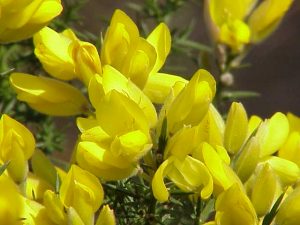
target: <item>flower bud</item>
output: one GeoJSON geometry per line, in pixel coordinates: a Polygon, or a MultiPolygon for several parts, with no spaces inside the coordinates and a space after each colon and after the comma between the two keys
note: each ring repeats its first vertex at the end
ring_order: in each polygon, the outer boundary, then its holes
{"type": "Polygon", "coordinates": [[[33,109],[45,114],[57,116],[68,116],[82,114],[86,113],[88,108],[88,103],[86,99],[82,93],[77,89],[70,85],[66,83],[52,79],[44,77],[40,77],[27,74],[19,73],[13,73],[10,77],[10,82],[17,94],[17,98],[22,101],[25,101],[33,109]]]}
{"type": "Polygon", "coordinates": [[[15,120],[4,114],[1,118],[0,123],[0,160],[2,163],[9,162],[7,169],[9,173],[13,178],[16,182],[23,182],[28,172],[28,165],[27,161],[32,155],[34,151],[35,147],[35,141],[33,136],[29,130],[24,126],[20,123],[15,120]]]}
{"type": "Polygon", "coordinates": [[[36,32],[46,25],[54,18],[60,14],[62,10],[62,6],[60,0],[34,0],[28,1],[24,0],[20,0],[17,2],[13,0],[8,0],[4,1],[1,1],[0,6],[0,43],[13,42],[18,41],[29,38],[36,32]]]}

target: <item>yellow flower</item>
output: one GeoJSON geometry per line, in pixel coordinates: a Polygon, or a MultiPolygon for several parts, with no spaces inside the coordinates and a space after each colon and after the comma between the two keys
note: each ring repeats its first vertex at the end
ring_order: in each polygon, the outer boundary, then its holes
{"type": "Polygon", "coordinates": [[[66,178],[62,182],[59,195],[61,200],[65,207],[72,207],[78,214],[82,220],[86,225],[93,224],[93,218],[94,214],[99,208],[102,203],[104,194],[103,189],[99,181],[95,176],[88,172],[73,164],[68,172],[66,178]]]}
{"type": "Polygon", "coordinates": [[[141,88],[143,88],[148,78],[149,74],[152,70],[156,62],[156,57],[157,57],[155,49],[148,41],[140,37],[138,29],[136,25],[125,13],[120,10],[116,10],[113,15],[110,25],[105,35],[102,49],[101,50],[101,59],[104,64],[108,64],[119,70],[123,74],[127,77],[131,79],[135,84],[141,88]]]}
{"type": "Polygon", "coordinates": [[[43,203],[46,211],[50,220],[55,224],[63,225],[67,224],[67,216],[64,210],[64,206],[60,198],[59,194],[55,193],[54,192],[50,190],[46,190],[44,193],[43,199],[43,203]]]}
{"type": "Polygon", "coordinates": [[[153,193],[155,197],[158,201],[163,202],[167,201],[169,197],[169,193],[164,183],[164,178],[167,177],[172,181],[182,190],[186,192],[192,192],[199,193],[202,199],[208,199],[212,193],[213,189],[213,181],[211,176],[208,170],[204,164],[200,161],[190,156],[187,156],[180,159],[174,156],[171,156],[163,162],[158,169],[155,174],[152,181],[152,187],[153,193]]]}
{"type": "Polygon", "coordinates": [[[253,184],[250,196],[252,202],[258,216],[263,216],[268,213],[271,208],[282,192],[282,189],[280,181],[277,176],[275,172],[267,162],[266,164],[260,165],[257,169],[256,174],[255,172],[253,184]]]}
{"type": "Polygon", "coordinates": [[[213,179],[214,189],[214,194],[218,195],[219,194],[223,191],[228,189],[230,187],[235,183],[236,183],[241,187],[243,186],[240,180],[234,172],[229,165],[228,159],[225,155],[225,158],[223,154],[227,152],[225,151],[216,150],[219,148],[214,149],[212,146],[207,143],[204,142],[204,143],[194,150],[192,155],[194,158],[202,161],[208,169],[213,179]]]}
{"type": "Polygon", "coordinates": [[[257,7],[256,4],[257,0],[239,0],[234,4],[228,0],[206,0],[206,11],[210,30],[214,39],[231,47],[233,51],[240,51],[246,43],[256,43],[261,41],[270,35],[276,28],[291,5],[294,0],[263,0],[257,7]]]}
{"type": "Polygon", "coordinates": [[[233,184],[230,188],[219,195],[216,202],[215,207],[216,211],[215,220],[216,224],[221,225],[236,225],[240,224],[247,225],[257,225],[258,221],[255,210],[252,205],[251,202],[243,190],[237,184],[233,184]]]}
{"type": "Polygon", "coordinates": [[[75,72],[77,77],[88,87],[89,85],[90,79],[96,74],[102,75],[102,71],[101,64],[97,49],[94,45],[87,42],[75,41],[71,47],[72,49],[72,54],[75,67],[75,72]]]}
{"type": "Polygon", "coordinates": [[[268,163],[275,172],[279,177],[283,187],[295,184],[299,179],[300,177],[300,168],[294,162],[275,156],[269,156],[264,158],[263,158],[260,163],[265,164],[263,163],[268,163]]]}
{"type": "Polygon", "coordinates": [[[279,225],[298,225],[300,220],[300,187],[297,187],[292,193],[288,195],[279,208],[278,212],[276,216],[275,223],[279,225]]]}
{"type": "Polygon", "coordinates": [[[18,189],[14,182],[7,176],[3,173],[0,177],[0,205],[1,203],[0,212],[0,220],[2,224],[9,225],[15,225],[20,223],[16,222],[20,219],[23,213],[25,206],[23,199],[20,194],[19,195],[18,189]]]}
{"type": "Polygon", "coordinates": [[[280,157],[291,161],[295,163],[300,167],[300,118],[288,112],[287,117],[289,122],[290,130],[289,135],[286,141],[283,145],[279,150],[278,155],[280,157]]]}
{"type": "Polygon", "coordinates": [[[20,0],[17,2],[13,0],[7,0],[3,1],[0,1],[0,43],[10,42],[17,41],[28,38],[43,27],[47,25],[51,20],[60,14],[62,10],[62,6],[60,0],[20,0]]]}
{"type": "Polygon", "coordinates": [[[77,147],[76,156],[77,161],[80,166],[90,171],[96,175],[107,180],[113,180],[125,178],[137,172],[138,165],[138,161],[152,146],[151,138],[149,133],[150,123],[139,105],[128,97],[114,89],[103,96],[98,103],[100,107],[96,107],[96,119],[91,118],[78,120],[78,125],[82,132],[81,139],[77,147]]]}
{"type": "Polygon", "coordinates": [[[251,175],[254,171],[259,161],[260,157],[260,148],[258,140],[256,137],[252,137],[251,139],[247,141],[240,154],[236,160],[233,167],[237,175],[238,175],[242,182],[245,182],[251,175]]]}
{"type": "Polygon", "coordinates": [[[150,75],[144,88],[143,91],[151,100],[153,103],[162,104],[163,104],[167,97],[170,93],[173,86],[177,83],[181,83],[184,85],[188,83],[188,81],[180,76],[162,73],[154,73],[150,75]]]}
{"type": "Polygon", "coordinates": [[[0,123],[0,160],[2,164],[8,162],[9,164],[7,170],[9,174],[15,181],[19,182],[23,182],[28,172],[28,165],[27,161],[32,155],[34,151],[35,147],[35,141],[33,136],[29,130],[24,126],[20,123],[15,120],[4,114],[1,118],[0,123]]]}
{"type": "Polygon", "coordinates": [[[228,151],[229,153],[233,154],[237,153],[243,144],[246,138],[248,130],[248,121],[247,114],[242,104],[240,103],[233,102],[230,108],[230,109],[226,122],[224,137],[224,146],[228,151]]]}
{"type": "Polygon", "coordinates": [[[114,211],[110,209],[108,205],[105,205],[102,209],[98,218],[96,222],[96,225],[114,225],[116,224],[115,217],[113,212],[114,211]]]}
{"type": "Polygon", "coordinates": [[[249,19],[249,26],[251,30],[252,34],[251,33],[251,38],[253,42],[257,42],[261,41],[267,37],[277,28],[281,21],[283,17],[286,13],[289,8],[292,4],[294,0],[264,0],[255,10],[252,14],[249,19]]]}
{"type": "Polygon", "coordinates": [[[108,93],[113,90],[115,90],[121,93],[126,95],[137,104],[144,113],[146,117],[149,122],[150,127],[155,127],[157,120],[157,116],[155,108],[147,96],[130,80],[125,77],[118,71],[109,65],[105,65],[103,68],[103,72],[102,77],[96,75],[91,79],[89,87],[89,97],[93,105],[97,109],[102,107],[100,102],[104,95],[108,93]]]}
{"type": "Polygon", "coordinates": [[[207,112],[210,104],[215,94],[215,81],[211,74],[205,70],[198,70],[193,76],[189,82],[174,99],[171,103],[166,103],[167,105],[161,111],[160,117],[163,118],[164,113],[166,113],[167,120],[168,124],[168,131],[173,134],[184,126],[194,126],[198,125],[203,118],[207,112]]]}
{"type": "Polygon", "coordinates": [[[86,113],[88,109],[88,103],[86,99],[82,93],[78,90],[72,86],[66,83],[52,79],[44,77],[40,77],[27,74],[19,73],[13,73],[10,77],[10,82],[17,94],[17,98],[22,101],[24,101],[29,104],[30,107],[38,111],[49,115],[62,116],[67,116],[81,114],[86,113]]]}
{"type": "Polygon", "coordinates": [[[205,116],[198,126],[198,130],[199,134],[198,135],[198,139],[200,139],[204,142],[206,142],[214,147],[221,146],[223,146],[223,139],[225,127],[224,121],[222,117],[215,107],[211,103],[210,105],[207,113],[205,116]]]}
{"type": "Polygon", "coordinates": [[[289,131],[289,124],[287,119],[285,115],[279,112],[274,114],[271,118],[266,120],[260,124],[257,131],[255,136],[257,137],[260,145],[260,157],[265,157],[263,156],[271,155],[277,151],[278,151],[281,146],[283,145],[287,138],[289,131]]]}
{"type": "Polygon", "coordinates": [[[66,80],[70,80],[76,78],[74,61],[73,61],[71,49],[72,43],[79,39],[77,38],[71,29],[68,29],[61,33],[58,33],[49,27],[45,27],[37,33],[34,36],[35,54],[42,64],[44,69],[52,76],[59,79],[66,80]]]}

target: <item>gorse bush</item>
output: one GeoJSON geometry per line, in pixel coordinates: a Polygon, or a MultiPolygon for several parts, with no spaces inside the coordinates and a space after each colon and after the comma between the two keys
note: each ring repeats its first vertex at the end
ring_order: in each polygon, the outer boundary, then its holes
{"type": "MultiPolygon", "coordinates": [[[[266,39],[276,28],[291,5],[292,0],[265,0],[259,3],[250,0],[228,1],[206,1],[203,6],[213,43],[212,48],[189,40],[186,35],[170,32],[166,23],[171,13],[181,7],[186,1],[145,1],[144,5],[129,4],[133,8],[160,23],[146,36],[142,35],[137,25],[126,13],[116,9],[99,47],[83,39],[84,34],[67,27],[68,19],[55,21],[51,29],[47,24],[61,13],[63,4],[58,0],[0,1],[0,43],[4,46],[14,46],[15,42],[33,37],[33,45],[27,41],[30,54],[29,65],[36,66],[23,73],[16,65],[2,71],[1,83],[9,91],[1,101],[4,112],[0,120],[0,224],[7,225],[28,224],[45,225],[182,224],[229,225],[298,225],[300,220],[300,118],[293,114],[277,112],[268,119],[248,115],[242,103],[233,101],[226,113],[221,112],[224,102],[239,97],[250,97],[257,94],[250,92],[234,92],[230,90],[233,79],[232,69],[240,66],[250,47],[266,39]],[[192,51],[212,51],[220,73],[215,77],[205,69],[198,69],[189,80],[180,76],[164,72],[163,67],[172,48],[172,37],[175,44],[192,48],[192,51]],[[53,127],[52,120],[42,114],[50,116],[76,117],[76,124],[80,132],[70,162],[64,162],[47,153],[61,147],[61,137],[53,127]],[[45,124],[44,129],[30,129],[11,117],[22,118],[26,122],[25,112],[32,117],[32,121],[45,124]],[[8,107],[5,103],[15,101],[8,107]],[[40,143],[36,143],[35,137],[40,139],[40,143]],[[65,28],[58,32],[55,28],[65,28]],[[19,111],[21,105],[26,108],[19,111]]],[[[77,5],[67,5],[70,13],[65,18],[73,18],[77,5]]],[[[8,48],[3,48],[2,56],[7,55],[8,48]]]]}

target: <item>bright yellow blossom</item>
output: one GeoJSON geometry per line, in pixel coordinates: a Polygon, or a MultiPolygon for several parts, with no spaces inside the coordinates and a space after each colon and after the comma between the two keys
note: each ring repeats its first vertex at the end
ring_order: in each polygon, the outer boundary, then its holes
{"type": "Polygon", "coordinates": [[[45,27],[37,33],[34,36],[35,54],[42,64],[44,69],[52,76],[59,79],[66,80],[70,80],[76,78],[74,61],[73,61],[71,49],[71,44],[77,40],[77,38],[71,29],[68,29],[61,33],[58,33],[49,27],[45,27]]]}
{"type": "MultiPolygon", "coordinates": [[[[152,147],[152,143],[149,132],[150,127],[150,123],[142,109],[128,96],[113,89],[103,96],[98,103],[100,107],[96,107],[96,118],[78,119],[78,125],[82,132],[81,139],[77,147],[76,156],[77,161],[80,166],[90,171],[96,175],[107,180],[112,180],[125,178],[137,172],[138,164],[138,160],[152,147]]],[[[122,91],[122,87],[115,86],[122,91]]]]}
{"type": "Polygon", "coordinates": [[[35,147],[35,141],[33,136],[29,130],[24,126],[15,120],[4,114],[0,120],[0,158],[1,164],[9,162],[7,169],[10,176],[17,182],[23,182],[27,175],[28,171],[28,165],[27,161],[32,155],[34,151],[35,147]]]}
{"type": "Polygon", "coordinates": [[[0,0],[0,43],[11,42],[17,41],[28,38],[43,27],[47,25],[50,21],[61,13],[62,9],[61,0],[18,0],[17,2],[13,0],[0,0]]]}
{"type": "Polygon", "coordinates": [[[247,114],[242,104],[240,103],[233,102],[230,108],[230,109],[226,122],[224,137],[224,145],[226,149],[227,149],[229,153],[233,154],[237,153],[243,144],[246,138],[248,129],[248,121],[247,114]]]}
{"type": "Polygon", "coordinates": [[[88,109],[88,103],[86,99],[82,93],[77,89],[70,85],[66,83],[52,79],[44,77],[40,77],[27,74],[19,73],[13,73],[10,77],[10,82],[17,94],[17,98],[22,101],[24,101],[29,104],[30,107],[38,111],[49,115],[62,116],[67,116],[81,114],[86,113],[88,109]]]}
{"type": "Polygon", "coordinates": [[[276,28],[291,5],[294,0],[265,0],[256,6],[257,0],[237,0],[234,4],[229,0],[206,0],[206,11],[210,30],[213,37],[216,41],[223,43],[231,47],[232,50],[236,52],[241,50],[245,44],[260,42],[271,34],[276,28]]]}
{"type": "Polygon", "coordinates": [[[286,141],[281,147],[279,150],[278,155],[280,157],[291,161],[295,163],[300,167],[300,118],[288,112],[287,117],[289,122],[290,130],[288,137],[286,141]]]}
{"type": "Polygon", "coordinates": [[[90,100],[95,108],[101,108],[101,98],[106,94],[113,90],[117,91],[128,96],[132,100],[141,108],[149,122],[150,127],[155,127],[157,120],[157,116],[156,111],[153,105],[148,97],[130,80],[125,77],[118,71],[109,65],[105,65],[103,68],[103,72],[102,77],[96,74],[91,80],[89,86],[89,96],[90,100]]]}
{"type": "Polygon", "coordinates": [[[0,218],[1,224],[10,225],[19,225],[18,221],[23,213],[25,206],[25,204],[21,195],[19,194],[18,189],[14,182],[7,176],[3,173],[0,177],[0,206],[1,204],[0,211],[0,218]]]}
{"type": "Polygon", "coordinates": [[[75,165],[72,165],[66,177],[62,182],[59,193],[62,202],[64,206],[70,208],[70,207],[74,208],[82,220],[86,225],[93,224],[94,218],[93,219],[94,214],[99,208],[102,203],[104,194],[103,189],[99,181],[95,176],[88,172],[75,165]]]}
{"type": "Polygon", "coordinates": [[[158,169],[155,174],[152,181],[152,187],[153,193],[155,197],[158,201],[163,202],[167,201],[169,197],[169,193],[164,183],[164,178],[167,177],[172,181],[182,190],[186,192],[194,192],[200,194],[201,198],[205,199],[209,198],[212,193],[213,189],[213,181],[211,176],[208,170],[202,162],[190,156],[182,157],[180,159],[174,156],[171,156],[163,162],[158,169]]]}
{"type": "Polygon", "coordinates": [[[166,106],[161,111],[160,117],[163,118],[165,113],[167,119],[168,125],[168,131],[173,134],[185,125],[186,126],[193,126],[198,125],[208,111],[211,102],[215,94],[215,81],[211,74],[205,70],[198,70],[193,76],[189,82],[178,94],[173,100],[171,99],[170,103],[166,103],[166,106]]]}
{"type": "Polygon", "coordinates": [[[145,85],[149,75],[155,64],[156,60],[156,53],[155,49],[151,44],[141,37],[140,38],[138,29],[136,25],[125,13],[120,10],[116,10],[113,15],[111,21],[110,25],[105,35],[102,49],[101,50],[101,59],[104,64],[108,64],[114,67],[127,77],[129,78],[137,85],[141,88],[145,85]]]}
{"type": "Polygon", "coordinates": [[[251,202],[243,190],[237,184],[233,184],[230,188],[219,195],[216,202],[215,207],[216,211],[215,220],[216,224],[221,225],[258,225],[258,219],[255,210],[252,205],[251,202]]]}
{"type": "Polygon", "coordinates": [[[277,176],[275,172],[272,168],[272,167],[267,163],[258,167],[255,175],[253,176],[255,177],[253,183],[252,191],[250,197],[250,198],[258,216],[263,216],[270,211],[271,208],[282,192],[282,187],[280,181],[277,176]]]}
{"type": "Polygon", "coordinates": [[[114,225],[116,224],[115,217],[113,212],[114,211],[110,209],[108,205],[105,205],[102,209],[98,218],[96,222],[96,225],[114,225]]]}
{"type": "Polygon", "coordinates": [[[279,225],[298,225],[300,220],[300,187],[297,187],[293,192],[288,195],[279,208],[278,212],[276,216],[275,223],[279,225]]]}

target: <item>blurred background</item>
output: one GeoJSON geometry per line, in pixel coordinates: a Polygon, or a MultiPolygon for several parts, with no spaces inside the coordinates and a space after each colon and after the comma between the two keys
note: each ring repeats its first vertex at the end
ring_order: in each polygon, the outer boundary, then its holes
{"type": "MultiPolygon", "coordinates": [[[[300,1],[295,1],[279,27],[268,39],[253,48],[243,62],[250,63],[250,66],[242,69],[235,72],[235,84],[234,88],[238,90],[246,90],[255,91],[261,94],[261,97],[242,99],[248,113],[268,117],[277,111],[286,112],[292,112],[297,115],[300,115],[300,1]]],[[[111,17],[115,9],[119,8],[123,10],[127,13],[136,21],[139,19],[136,12],[129,8],[127,3],[132,2],[142,4],[142,0],[131,1],[117,0],[89,0],[82,10],[83,16],[83,23],[81,27],[99,36],[100,32],[104,32],[107,26],[107,22],[111,17]]],[[[197,1],[188,1],[179,8],[172,16],[168,24],[173,29],[186,27],[192,22],[194,26],[191,36],[192,40],[209,45],[209,40],[203,17],[203,6],[197,1]]],[[[176,57],[167,60],[174,62],[182,67],[179,74],[189,77],[198,69],[194,64],[184,58],[176,59],[176,57]]]]}

